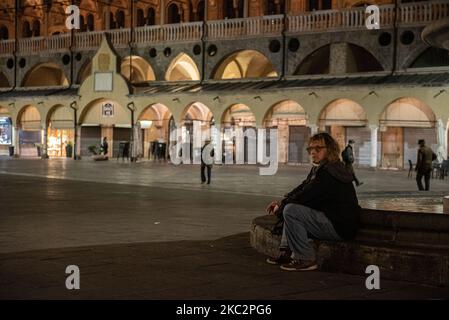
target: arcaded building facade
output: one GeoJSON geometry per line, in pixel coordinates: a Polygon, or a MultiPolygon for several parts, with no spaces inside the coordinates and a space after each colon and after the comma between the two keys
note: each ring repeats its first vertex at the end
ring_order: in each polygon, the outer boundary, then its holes
{"type": "MultiPolygon", "coordinates": [[[[192,134],[193,121],[199,121],[203,130],[213,125],[222,132],[227,128],[276,128],[278,132],[278,158],[281,163],[296,164],[307,163],[306,143],[309,136],[319,131],[329,131],[343,147],[351,139],[356,140],[356,163],[361,166],[401,169],[416,161],[417,140],[424,139],[444,160],[448,155],[449,97],[449,50],[422,37],[430,26],[449,17],[449,1],[331,0],[199,0],[1,0],[0,8],[0,155],[12,152],[18,157],[37,156],[40,148],[44,157],[66,157],[66,144],[74,144],[74,157],[89,156],[89,146],[98,145],[105,136],[110,142],[109,156],[117,156],[120,141],[133,142],[133,155],[141,159],[150,158],[152,142],[165,143],[169,151],[169,132],[175,128],[186,127],[186,135],[192,134]],[[79,6],[80,29],[67,29],[65,8],[70,5],[79,6]],[[366,27],[366,5],[378,5],[380,17],[379,30],[366,27]]],[[[222,137],[228,151],[232,153],[234,141],[223,133],[222,137]]]]}

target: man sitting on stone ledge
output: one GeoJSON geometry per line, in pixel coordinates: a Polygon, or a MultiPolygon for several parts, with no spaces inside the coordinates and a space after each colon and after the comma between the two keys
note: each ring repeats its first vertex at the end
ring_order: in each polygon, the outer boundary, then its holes
{"type": "Polygon", "coordinates": [[[281,255],[277,258],[268,258],[267,262],[271,264],[280,264],[282,270],[293,271],[309,271],[317,269],[316,254],[313,245],[309,240],[309,236],[318,240],[329,240],[333,241],[350,240],[355,237],[357,230],[361,211],[353,184],[353,175],[339,158],[340,153],[338,144],[328,133],[318,133],[310,138],[307,150],[311,157],[313,163],[313,167],[305,180],[297,187],[286,195],[282,201],[273,201],[266,209],[269,214],[275,214],[284,220],[280,247],[281,255]]]}

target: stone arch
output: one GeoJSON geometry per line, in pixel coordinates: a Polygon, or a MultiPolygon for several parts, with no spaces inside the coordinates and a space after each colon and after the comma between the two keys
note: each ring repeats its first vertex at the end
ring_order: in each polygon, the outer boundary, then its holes
{"type": "Polygon", "coordinates": [[[159,103],[155,103],[146,107],[140,114],[138,118],[138,123],[139,127],[142,131],[142,146],[143,150],[142,154],[143,158],[154,159],[152,160],[166,158],[168,154],[168,148],[170,140],[170,120],[172,117],[172,113],[166,105],[159,103]]]}
{"type": "Polygon", "coordinates": [[[330,43],[317,49],[310,53],[300,62],[295,71],[294,75],[319,74],[328,74],[330,69],[329,63],[330,57],[330,43]]]}
{"type": "Polygon", "coordinates": [[[277,77],[278,75],[274,66],[268,58],[257,50],[241,50],[240,51],[234,52],[222,59],[215,68],[212,74],[212,79],[231,79],[250,78],[254,78],[277,77]]]}
{"type": "Polygon", "coordinates": [[[45,86],[61,86],[68,85],[69,82],[62,69],[57,65],[53,63],[40,63],[29,70],[24,77],[22,81],[22,87],[45,86]]]}
{"type": "MultiPolygon", "coordinates": [[[[277,141],[278,157],[278,161],[284,163],[303,163],[308,161],[308,156],[306,151],[307,143],[311,133],[310,128],[306,126],[308,122],[308,117],[304,108],[298,103],[292,100],[283,100],[272,105],[266,113],[263,120],[263,126],[269,131],[272,129],[277,129],[278,137],[277,141]]],[[[268,150],[269,145],[267,145],[268,150]]]]}
{"type": "Polygon", "coordinates": [[[59,104],[52,106],[47,114],[46,120],[47,128],[47,155],[50,157],[71,157],[73,154],[73,145],[75,137],[74,122],[74,114],[72,109],[66,106],[59,104]],[[67,146],[72,145],[71,154],[67,154],[67,146]]]}
{"type": "Polygon", "coordinates": [[[167,69],[165,76],[166,81],[179,81],[200,80],[200,73],[198,68],[196,64],[190,56],[184,53],[180,53],[176,58],[174,58],[167,69]]]}
{"type": "Polygon", "coordinates": [[[409,68],[417,68],[436,67],[449,66],[449,54],[447,50],[434,47],[429,47],[419,54],[419,56],[410,64],[409,68]]]}
{"type": "Polygon", "coordinates": [[[418,139],[422,139],[426,140],[426,144],[436,151],[437,147],[436,117],[432,109],[420,100],[413,97],[401,97],[389,103],[384,109],[379,117],[379,121],[381,136],[381,159],[382,167],[400,169],[408,166],[408,160],[412,161],[412,163],[416,163],[416,156],[418,139]]]}
{"type": "Polygon", "coordinates": [[[357,143],[354,148],[355,154],[355,164],[369,165],[370,157],[370,149],[369,145],[370,141],[370,131],[367,125],[368,121],[366,112],[360,104],[353,100],[342,98],[331,101],[321,111],[318,118],[318,123],[320,131],[326,131],[332,135],[334,139],[338,142],[341,151],[344,149],[349,140],[355,140],[357,143]]]}
{"type": "Polygon", "coordinates": [[[238,104],[233,104],[228,107],[224,111],[221,116],[220,122],[222,126],[231,126],[235,125],[242,126],[247,126],[256,127],[256,117],[250,107],[245,104],[237,103],[238,104]]]}
{"type": "Polygon", "coordinates": [[[19,149],[18,153],[22,156],[39,156],[39,152],[37,147],[42,144],[42,117],[38,108],[32,105],[26,105],[20,109],[17,115],[17,119],[16,123],[19,130],[17,139],[19,139],[19,149]]]}
{"type": "Polygon", "coordinates": [[[143,58],[139,56],[129,56],[122,59],[121,68],[121,74],[129,81],[133,83],[156,80],[155,75],[153,69],[149,63],[143,58]]]}
{"type": "Polygon", "coordinates": [[[173,1],[169,3],[166,8],[167,23],[170,24],[180,23],[182,20],[182,16],[180,10],[180,3],[176,2],[177,1],[173,1]]]}

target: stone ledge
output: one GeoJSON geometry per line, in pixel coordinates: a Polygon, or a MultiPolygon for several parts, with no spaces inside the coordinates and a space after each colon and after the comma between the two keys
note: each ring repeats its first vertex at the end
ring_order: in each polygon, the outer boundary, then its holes
{"type": "MultiPolygon", "coordinates": [[[[363,224],[355,240],[351,242],[338,242],[314,241],[320,270],[324,271],[337,272],[366,276],[365,272],[367,265],[376,265],[380,268],[381,278],[402,281],[408,281],[437,286],[449,286],[449,238],[447,234],[442,234],[438,231],[434,234],[429,230],[424,233],[416,229],[403,229],[388,230],[387,225],[377,225],[377,230],[368,225],[363,224]],[[399,234],[404,235],[401,241],[385,239],[385,233],[390,235],[399,234]],[[420,239],[432,235],[427,243],[420,239]]],[[[253,220],[250,232],[250,238],[251,246],[260,252],[269,256],[276,257],[279,253],[278,249],[281,236],[270,233],[276,220],[274,216],[262,216],[253,220]]],[[[366,217],[367,212],[362,213],[366,217]]],[[[412,221],[417,217],[411,217],[412,221]]]]}

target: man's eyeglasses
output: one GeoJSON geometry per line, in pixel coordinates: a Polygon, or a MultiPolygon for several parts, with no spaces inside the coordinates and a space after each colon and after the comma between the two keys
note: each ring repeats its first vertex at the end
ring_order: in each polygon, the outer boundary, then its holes
{"type": "Polygon", "coordinates": [[[323,149],[327,148],[325,147],[327,146],[315,146],[313,147],[309,147],[306,149],[309,154],[313,151],[311,150],[313,150],[318,153],[319,152],[323,149]]]}

